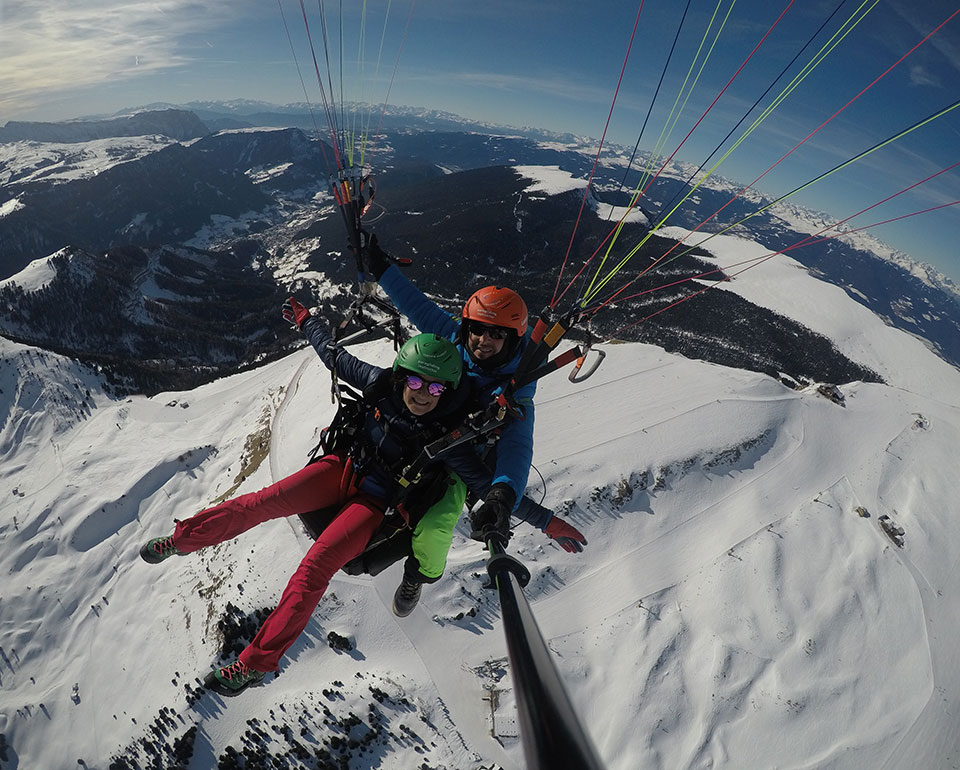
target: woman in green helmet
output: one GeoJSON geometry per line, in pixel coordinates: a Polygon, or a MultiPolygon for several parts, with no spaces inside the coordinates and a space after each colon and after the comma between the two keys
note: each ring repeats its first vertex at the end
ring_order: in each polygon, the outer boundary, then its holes
{"type": "Polygon", "coordinates": [[[364,393],[349,430],[344,430],[326,454],[295,473],[259,491],[228,500],[177,523],[172,535],[151,540],[140,549],[142,558],[151,564],[228,540],[265,521],[332,507],[333,518],[322,530],[286,586],[276,609],[265,619],[254,640],[239,655],[236,661],[211,673],[206,684],[223,694],[231,695],[262,682],[266,672],[277,670],[280,658],[302,632],[334,573],[362,553],[391,505],[402,511],[413,534],[413,554],[408,560],[393,605],[397,615],[408,615],[418,600],[421,583],[435,580],[442,574],[454,527],[467,493],[463,480],[438,464],[425,470],[416,483],[403,488],[398,482],[402,470],[418,456],[423,447],[459,423],[469,398],[460,390],[463,362],[453,343],[431,334],[421,334],[404,343],[391,370],[373,366],[332,345],[328,329],[292,297],[284,306],[284,316],[302,330],[325,363],[340,379],[364,393]]]}

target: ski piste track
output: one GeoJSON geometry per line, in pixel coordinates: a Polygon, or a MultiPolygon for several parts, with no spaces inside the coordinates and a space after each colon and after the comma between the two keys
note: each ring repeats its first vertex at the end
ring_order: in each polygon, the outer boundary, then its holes
{"type": "MultiPolygon", "coordinates": [[[[890,479],[904,473],[902,457],[889,451],[899,440],[908,454],[911,432],[895,415],[872,408],[844,410],[844,418],[852,421],[844,442],[804,441],[808,432],[816,436],[819,420],[832,418],[823,402],[777,388],[758,398],[726,392],[721,398],[705,387],[701,404],[692,407],[687,389],[683,410],[670,408],[669,389],[651,388],[651,377],[666,382],[687,364],[669,361],[589,387],[606,390],[606,401],[622,407],[574,417],[563,412],[564,395],[538,398],[537,426],[551,426],[547,442],[538,436],[537,457],[539,463],[563,461],[557,447],[571,447],[566,456],[588,452],[594,447],[576,448],[577,419],[605,420],[598,433],[612,437],[605,448],[636,441],[638,427],[654,441],[658,430],[683,431],[703,424],[718,407],[741,417],[768,411],[777,438],[763,458],[763,468],[715,499],[693,500],[685,515],[671,519],[671,526],[643,544],[612,558],[590,546],[580,557],[591,563],[587,572],[558,591],[531,604],[544,637],[548,641],[594,626],[621,610],[682,581],[713,560],[796,510],[796,501],[810,501],[833,493],[872,498],[881,509],[890,479]],[[879,459],[876,446],[858,441],[858,422],[871,423],[884,418],[891,440],[879,459]],[[662,416],[655,422],[635,422],[630,418],[652,411],[662,416]],[[797,478],[792,467],[816,467],[820,472],[797,478]],[[650,391],[660,394],[661,404],[635,398],[650,391]],[[610,575],[617,575],[619,590],[609,591],[610,575]],[[859,477],[851,481],[847,469],[859,469],[859,477]],[[753,510],[754,516],[744,517],[743,509],[753,510]],[[634,416],[628,405],[639,402],[634,416]]],[[[480,638],[455,626],[432,623],[427,591],[412,616],[397,622],[436,685],[438,695],[475,761],[479,756],[511,768],[516,764],[491,737],[484,719],[474,666],[507,655],[500,620],[480,638]]],[[[960,709],[960,647],[952,640],[928,633],[932,685],[926,705],[883,763],[880,770],[912,769],[918,746],[941,745],[940,756],[960,759],[960,735],[955,728],[960,709]]],[[[275,481],[304,463],[304,425],[298,421],[298,405],[324,391],[327,380],[320,363],[307,357],[294,374],[274,418],[271,436],[270,469],[275,481]],[[321,378],[302,388],[304,376],[321,378]]],[[[945,564],[915,564],[904,552],[892,549],[914,580],[930,632],[947,606],[942,597],[960,593],[960,577],[945,564]]],[[[374,579],[337,575],[330,586],[343,582],[374,590],[389,611],[399,574],[395,567],[374,579]]],[[[893,391],[903,402],[930,405],[928,400],[905,391],[893,391]]],[[[310,542],[298,521],[288,520],[304,551],[310,542]]],[[[855,394],[862,403],[879,389],[862,385],[855,394]]],[[[320,426],[314,426],[313,444],[320,426]]]]}

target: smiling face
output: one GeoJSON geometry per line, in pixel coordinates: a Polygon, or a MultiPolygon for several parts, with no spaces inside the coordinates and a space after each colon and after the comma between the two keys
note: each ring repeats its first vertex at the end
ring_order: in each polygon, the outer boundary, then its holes
{"type": "Polygon", "coordinates": [[[419,389],[412,389],[409,384],[404,384],[402,398],[405,405],[411,413],[418,417],[427,414],[436,407],[440,397],[431,394],[428,387],[430,383],[443,382],[442,380],[421,375],[416,376],[423,384],[419,389]]]}
{"type": "Polygon", "coordinates": [[[506,342],[506,334],[510,332],[502,327],[491,326],[475,321],[470,321],[467,326],[466,344],[469,352],[475,360],[480,361],[488,360],[502,351],[506,342]]]}

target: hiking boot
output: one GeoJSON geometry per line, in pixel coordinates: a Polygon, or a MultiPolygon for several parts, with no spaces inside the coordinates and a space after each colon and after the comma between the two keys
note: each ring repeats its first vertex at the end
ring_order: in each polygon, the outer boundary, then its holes
{"type": "Polygon", "coordinates": [[[173,535],[165,537],[150,539],[140,550],[140,557],[148,563],[155,564],[175,555],[182,555],[173,544],[173,535]]]}
{"type": "Polygon", "coordinates": [[[233,696],[250,686],[257,686],[262,684],[265,676],[265,672],[254,670],[238,659],[232,664],[216,669],[205,678],[204,685],[210,689],[224,696],[233,696]]]}
{"type": "Polygon", "coordinates": [[[418,582],[409,582],[405,576],[395,593],[392,608],[395,615],[399,617],[405,617],[409,615],[417,604],[419,600],[421,592],[422,584],[418,582]]]}

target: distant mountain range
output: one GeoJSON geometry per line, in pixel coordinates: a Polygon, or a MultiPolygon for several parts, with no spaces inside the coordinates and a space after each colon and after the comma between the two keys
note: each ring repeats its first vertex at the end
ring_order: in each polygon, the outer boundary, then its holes
{"type": "MultiPolygon", "coordinates": [[[[309,132],[288,125],[310,119],[304,108],[233,102],[199,104],[61,124],[7,124],[0,151],[0,332],[14,339],[111,366],[122,389],[147,391],[188,385],[280,355],[297,341],[279,320],[278,305],[289,292],[299,292],[333,316],[345,311],[356,270],[345,248],[345,232],[328,194],[329,148],[309,132]],[[44,259],[48,278],[35,285],[21,272],[44,259]],[[151,139],[129,139],[142,129],[151,139]]],[[[409,274],[417,284],[456,311],[468,288],[494,282],[520,286],[533,310],[548,302],[583,194],[577,191],[531,196],[515,166],[551,166],[584,179],[593,163],[588,144],[572,137],[507,135],[445,114],[395,111],[390,112],[376,150],[378,190],[370,226],[389,250],[416,258],[409,274]]],[[[707,292],[617,336],[654,343],[689,356],[805,381],[876,380],[879,376],[841,355],[828,340],[783,317],[727,292],[707,292]]],[[[833,240],[789,251],[789,255],[893,324],[925,340],[946,360],[960,365],[960,310],[954,286],[945,278],[862,237],[851,243],[833,240]]],[[[598,203],[625,204],[621,183],[626,157],[616,156],[597,170],[594,207],[582,221],[569,262],[582,264],[605,238],[612,224],[596,213],[598,203]]],[[[820,229],[823,215],[781,205],[749,220],[750,236],[777,251],[820,229]]],[[[603,338],[700,287],[690,280],[672,290],[621,303],[597,316],[594,332],[603,338]]],[[[719,179],[702,186],[670,223],[692,228],[727,201],[732,183],[719,179]]],[[[655,205],[671,200],[691,171],[679,163],[660,177],[646,198],[655,205]]],[[[705,253],[695,251],[668,265],[670,283],[716,269],[705,253]]],[[[626,267],[622,275],[635,278],[673,243],[654,237],[626,267]]],[[[728,207],[718,229],[765,204],[756,194],[728,207]]],[[[626,225],[620,243],[637,244],[647,227],[635,221],[626,225]]],[[[664,283],[664,272],[654,271],[637,281],[636,292],[664,283]]]]}
{"type": "Polygon", "coordinates": [[[160,134],[176,140],[189,140],[205,135],[210,131],[194,112],[175,108],[166,108],[161,110],[145,111],[126,116],[95,120],[78,120],[58,123],[10,121],[0,128],[0,143],[23,141],[65,143],[85,142],[105,138],[139,136],[151,134],[160,134]]]}

